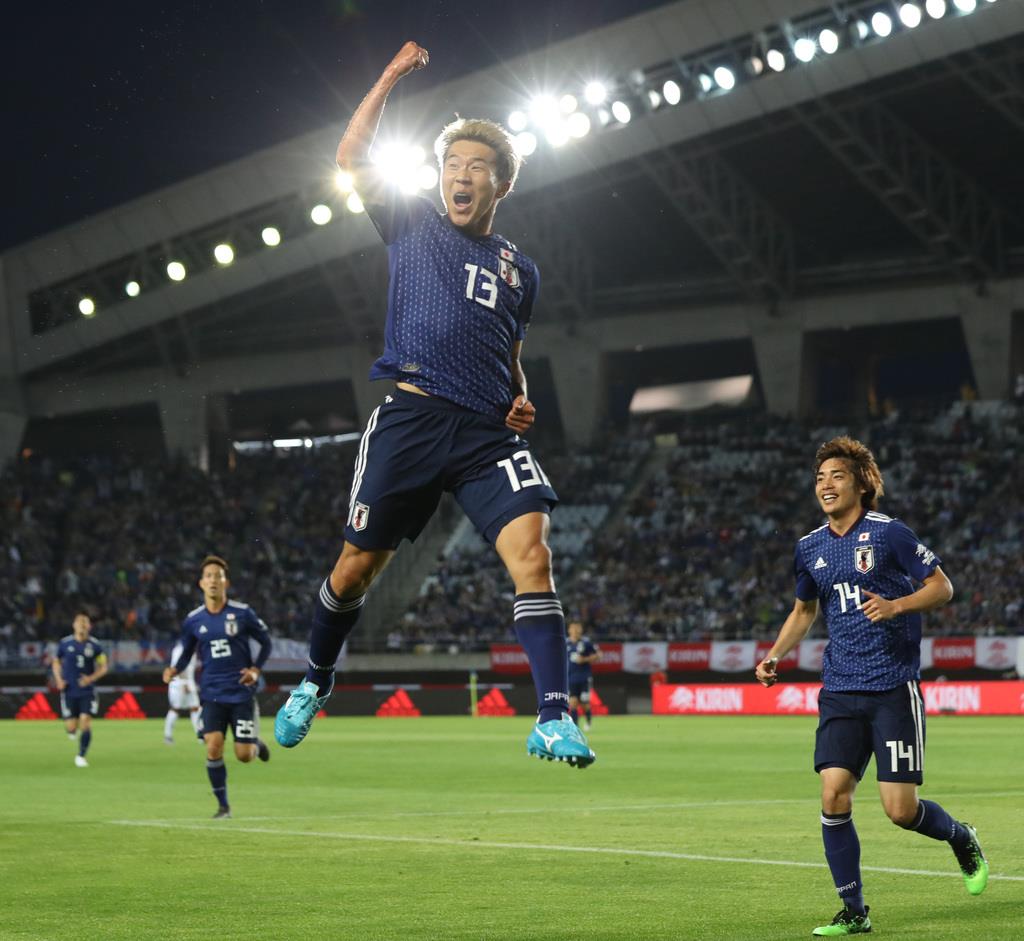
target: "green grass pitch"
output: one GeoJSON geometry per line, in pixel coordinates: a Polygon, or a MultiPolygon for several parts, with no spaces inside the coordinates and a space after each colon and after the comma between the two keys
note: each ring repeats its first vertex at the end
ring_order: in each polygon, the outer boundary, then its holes
{"type": "MultiPolygon", "coordinates": [[[[159,721],[96,722],[89,769],[73,767],[74,748],[57,722],[0,722],[0,938],[51,941],[210,939],[417,939],[731,941],[802,938],[839,908],[822,855],[816,777],[810,769],[814,721],[805,718],[657,717],[599,718],[590,739],[600,760],[585,772],[525,757],[526,718],[320,719],[305,744],[290,752],[275,746],[269,765],[228,763],[233,820],[215,822],[201,747],[178,722],[176,746],[164,746],[159,721]]],[[[1017,718],[931,718],[924,793],[977,826],[994,873],[985,895],[970,898],[947,846],[896,828],[884,818],[870,768],[855,807],[875,936],[933,941],[1024,937],[1024,724],[1017,718]]]]}

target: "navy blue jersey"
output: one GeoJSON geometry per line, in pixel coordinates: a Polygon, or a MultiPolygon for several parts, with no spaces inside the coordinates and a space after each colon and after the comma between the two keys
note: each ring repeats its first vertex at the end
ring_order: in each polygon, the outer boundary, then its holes
{"type": "Polygon", "coordinates": [[[890,600],[911,594],[915,589],[914,582],[921,582],[935,571],[942,562],[904,523],[874,511],[867,511],[845,535],[839,536],[826,524],[797,541],[794,564],[797,598],[804,601],[818,600],[830,635],[823,659],[823,686],[830,691],[877,691],[888,690],[919,678],[921,629],[920,614],[907,614],[873,624],[861,611],[863,588],[890,600]]]}
{"type": "Polygon", "coordinates": [[[590,656],[598,652],[599,648],[586,636],[582,636],[579,641],[573,641],[567,638],[566,641],[568,661],[568,674],[570,685],[587,682],[592,678],[592,662],[579,663],[572,660],[574,654],[582,656],[590,656]]]}
{"type": "Polygon", "coordinates": [[[81,676],[89,676],[95,672],[97,658],[106,656],[104,649],[97,641],[90,637],[83,641],[76,640],[73,635],[68,635],[61,640],[58,646],[56,657],[60,661],[62,676],[67,684],[67,690],[71,692],[80,689],[79,680],[81,676]]]}
{"type": "Polygon", "coordinates": [[[247,604],[229,600],[219,612],[213,613],[204,604],[187,615],[183,623],[181,642],[184,650],[174,667],[179,673],[184,671],[197,648],[202,670],[200,681],[200,697],[203,702],[237,703],[250,701],[254,694],[254,686],[245,686],[240,683],[242,669],[251,666],[262,667],[271,653],[271,641],[267,627],[247,604]],[[254,662],[249,640],[254,639],[261,648],[254,662]]]}
{"type": "Polygon", "coordinates": [[[539,275],[535,263],[500,236],[471,237],[438,213],[428,198],[403,196],[396,190],[389,190],[387,205],[366,205],[366,210],[389,249],[389,282],[384,354],[371,366],[370,379],[388,378],[409,383],[424,391],[503,422],[513,400],[511,365],[513,344],[524,338],[538,291],[539,275]]]}

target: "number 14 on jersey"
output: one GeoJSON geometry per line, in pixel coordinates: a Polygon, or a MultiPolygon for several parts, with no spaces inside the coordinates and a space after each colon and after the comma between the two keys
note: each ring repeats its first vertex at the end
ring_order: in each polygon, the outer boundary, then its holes
{"type": "Polygon", "coordinates": [[[832,587],[839,593],[839,597],[842,613],[847,613],[848,609],[848,604],[852,603],[853,608],[858,611],[862,606],[860,587],[855,585],[851,586],[848,582],[834,584],[832,587]]]}

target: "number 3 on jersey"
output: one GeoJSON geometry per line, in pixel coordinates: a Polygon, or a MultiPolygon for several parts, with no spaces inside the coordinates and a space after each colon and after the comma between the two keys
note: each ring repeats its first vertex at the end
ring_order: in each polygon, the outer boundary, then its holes
{"type": "Polygon", "coordinates": [[[487,269],[467,262],[463,267],[468,273],[465,297],[491,309],[495,309],[498,295],[497,280],[498,276],[494,273],[487,269]]]}
{"type": "Polygon", "coordinates": [[[530,452],[526,450],[522,450],[513,454],[512,458],[498,461],[497,465],[506,471],[513,492],[518,492],[522,489],[543,484],[550,487],[550,482],[543,471],[530,452]]]}

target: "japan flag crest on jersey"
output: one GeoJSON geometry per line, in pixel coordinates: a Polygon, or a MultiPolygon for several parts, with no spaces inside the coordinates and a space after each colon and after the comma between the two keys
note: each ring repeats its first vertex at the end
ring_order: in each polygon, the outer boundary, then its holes
{"type": "MultiPolygon", "coordinates": [[[[499,262],[499,276],[512,288],[518,288],[520,285],[520,279],[518,270],[515,266],[503,258],[499,262]]],[[[503,255],[505,250],[502,250],[503,255]]]]}
{"type": "Polygon", "coordinates": [[[858,572],[866,573],[873,569],[874,563],[873,547],[870,544],[865,546],[857,546],[855,550],[855,566],[858,572]]]}
{"type": "Polygon", "coordinates": [[[359,531],[364,530],[368,522],[368,518],[370,509],[369,506],[357,501],[354,505],[352,517],[352,526],[354,530],[359,531]]]}

